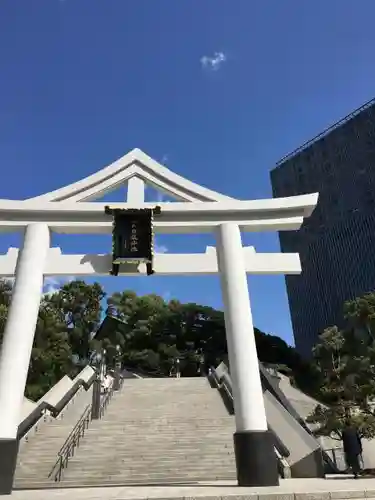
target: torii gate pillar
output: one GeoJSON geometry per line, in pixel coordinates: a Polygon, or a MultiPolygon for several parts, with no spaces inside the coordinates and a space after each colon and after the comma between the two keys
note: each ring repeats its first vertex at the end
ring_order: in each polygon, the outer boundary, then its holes
{"type": "Polygon", "coordinates": [[[226,332],[230,372],[232,378],[236,428],[234,436],[234,448],[236,461],[238,486],[274,486],[279,484],[277,459],[274,449],[273,437],[268,428],[264,404],[252,318],[240,230],[237,224],[231,223],[225,223],[217,227],[217,253],[224,307],[226,332]]]}
{"type": "Polygon", "coordinates": [[[18,440],[17,435],[21,412],[24,393],[28,372],[36,325],[43,287],[44,272],[45,264],[50,244],[50,233],[48,225],[43,223],[33,223],[26,227],[23,245],[18,257],[16,272],[16,280],[13,288],[11,305],[6,323],[2,347],[0,353],[0,494],[11,494],[18,451],[18,440]]]}

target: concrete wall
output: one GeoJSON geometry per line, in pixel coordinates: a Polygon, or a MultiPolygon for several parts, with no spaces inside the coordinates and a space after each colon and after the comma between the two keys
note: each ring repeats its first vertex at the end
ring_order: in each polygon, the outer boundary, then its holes
{"type": "Polygon", "coordinates": [[[86,366],[73,380],[70,377],[66,375],[59,381],[42,397],[36,403],[26,398],[24,398],[20,421],[20,423],[24,421],[37,407],[43,403],[47,403],[51,406],[56,406],[70,390],[77,381],[81,379],[84,383],[88,383],[94,373],[94,369],[90,366],[86,366]]]}
{"type": "Polygon", "coordinates": [[[320,446],[317,440],[306,431],[290,414],[268,390],[263,393],[268,424],[285,446],[289,449],[290,455],[286,459],[291,469],[292,477],[320,477],[323,473],[320,446]]]}

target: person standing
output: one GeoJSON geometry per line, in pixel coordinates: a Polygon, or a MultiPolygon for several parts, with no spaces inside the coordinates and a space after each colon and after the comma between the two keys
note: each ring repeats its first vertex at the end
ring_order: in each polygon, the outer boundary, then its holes
{"type": "Polygon", "coordinates": [[[180,365],[180,361],[179,358],[176,358],[173,363],[172,367],[169,374],[170,377],[179,378],[181,377],[180,365]]]}
{"type": "Polygon", "coordinates": [[[361,469],[360,460],[362,453],[362,445],[360,436],[357,428],[351,424],[349,420],[345,421],[345,426],[342,432],[342,439],[345,458],[347,465],[352,471],[355,479],[357,479],[361,469]]]}

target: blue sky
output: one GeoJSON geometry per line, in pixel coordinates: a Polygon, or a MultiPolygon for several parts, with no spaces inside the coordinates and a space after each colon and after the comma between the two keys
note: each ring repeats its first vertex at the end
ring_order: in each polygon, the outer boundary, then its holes
{"type": "MultiPolygon", "coordinates": [[[[137,146],[159,161],[164,159],[170,169],[198,183],[241,199],[265,198],[271,196],[269,173],[279,158],[374,96],[375,3],[371,0],[318,0],[308,2],[299,0],[157,0],[2,0],[0,4],[0,198],[22,199],[55,189],[91,174],[137,146]]],[[[154,292],[168,297],[221,307],[219,280],[213,277],[152,278],[106,278],[101,280],[107,292],[129,288],[141,294],[154,292]]],[[[283,276],[249,278],[254,322],[262,330],[276,334],[291,343],[292,335],[283,276]]],[[[70,253],[105,252],[111,247],[108,237],[58,236],[52,242],[70,253]]],[[[215,241],[209,236],[160,237],[158,243],[167,247],[169,252],[200,251],[215,241]]],[[[244,237],[244,243],[255,245],[257,251],[277,251],[279,247],[276,234],[251,234],[244,237]]],[[[0,235],[0,252],[5,253],[8,246],[19,246],[19,235],[0,235]]],[[[118,201],[119,195],[115,193],[107,200],[118,201]]]]}

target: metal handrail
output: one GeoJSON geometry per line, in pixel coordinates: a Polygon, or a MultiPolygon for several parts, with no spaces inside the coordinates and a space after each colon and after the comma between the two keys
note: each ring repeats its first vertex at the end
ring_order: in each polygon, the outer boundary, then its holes
{"type": "Polygon", "coordinates": [[[62,472],[68,465],[69,458],[74,455],[75,449],[79,444],[81,438],[84,436],[85,432],[89,425],[91,418],[92,405],[90,403],[85,409],[79,420],[66,440],[57,455],[58,457],[55,463],[48,476],[50,478],[56,470],[54,477],[54,481],[57,482],[61,481],[62,472]]]}
{"type": "Polygon", "coordinates": [[[347,469],[347,467],[344,456],[344,452],[343,447],[339,446],[337,447],[326,449],[324,450],[325,452],[329,457],[335,465],[339,472],[345,472],[347,469]],[[337,456],[338,452],[342,456],[340,457],[337,456]],[[341,458],[341,463],[340,465],[340,460],[337,459],[341,458]],[[330,454],[331,452],[332,456],[331,458],[330,454]]]}
{"type": "Polygon", "coordinates": [[[87,390],[92,384],[95,378],[95,374],[87,381],[79,378],[75,383],[55,406],[43,401],[19,424],[17,436],[21,440],[32,428],[44,415],[46,411],[49,411],[53,417],[57,417],[76,394],[81,387],[83,387],[87,390]]]}
{"type": "MultiPolygon", "coordinates": [[[[228,396],[233,403],[233,395],[231,381],[228,373],[224,373],[220,379],[214,367],[211,368],[211,373],[218,388],[222,388],[226,391],[227,398],[228,396]]],[[[274,442],[275,449],[277,449],[280,454],[282,458],[288,458],[290,455],[290,451],[286,445],[281,441],[277,435],[269,425],[268,427],[272,434],[274,442]]]]}
{"type": "MultiPolygon", "coordinates": [[[[88,423],[91,419],[92,404],[90,403],[91,404],[87,405],[84,411],[79,420],[72,430],[61,448],[58,453],[58,456],[64,455],[64,453],[69,446],[75,436],[80,434],[79,430],[80,431],[83,425],[83,424],[88,423]]],[[[84,434],[84,430],[83,429],[83,433],[82,436],[84,434]]]]}
{"type": "MultiPolygon", "coordinates": [[[[49,478],[53,476],[55,482],[60,482],[62,477],[63,470],[67,468],[69,460],[74,454],[77,447],[79,446],[81,438],[85,435],[85,432],[89,425],[92,419],[92,404],[90,403],[85,409],[83,413],[59,451],[57,455],[57,459],[48,476],[49,478]]],[[[114,392],[114,386],[112,384],[108,392],[104,394],[100,404],[99,415],[101,419],[105,411],[114,392]]],[[[120,380],[120,389],[123,382],[123,377],[120,380]]]]}

